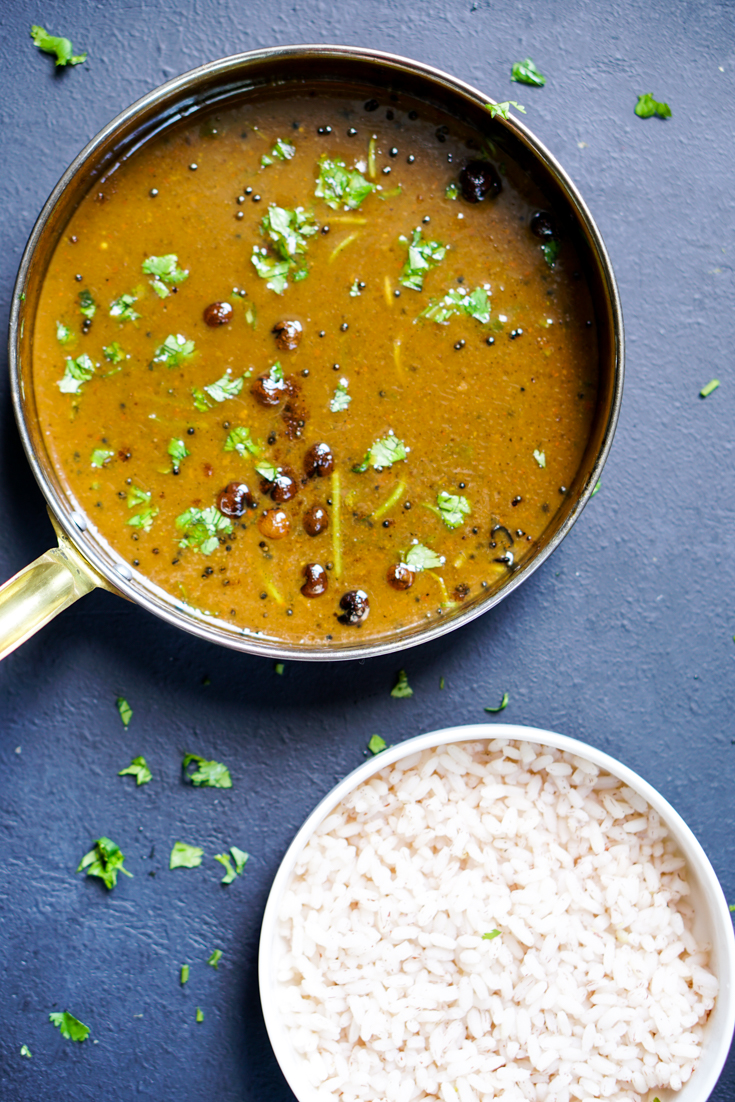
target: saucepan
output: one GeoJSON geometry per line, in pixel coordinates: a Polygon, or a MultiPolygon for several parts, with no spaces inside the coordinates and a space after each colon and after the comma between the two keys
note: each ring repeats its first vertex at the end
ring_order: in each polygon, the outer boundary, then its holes
{"type": "Polygon", "coordinates": [[[601,236],[580,194],[557,161],[520,121],[489,117],[487,95],[444,72],[405,58],[366,49],[328,45],[306,45],[266,49],[230,56],[184,74],[148,94],[119,115],[88,144],[62,176],[42,210],[23,255],[13,297],[9,333],[9,361],[15,414],[26,455],[47,503],[59,544],[0,587],[0,657],[7,655],[71,603],[98,586],[127,598],[168,622],[206,640],[238,650],[272,657],[307,660],[355,659],[397,651],[440,636],[495,606],[543,563],[570,530],[594,490],[611,445],[621,403],[623,375],[623,323],[615,279],[601,236]],[[439,619],[363,643],[358,639],[311,645],[260,638],[189,607],[151,584],[108,545],[74,504],[49,456],[37,415],[33,378],[35,319],[46,269],[59,239],[81,199],[112,166],[169,125],[235,99],[255,98],[271,90],[305,82],[361,92],[375,90],[418,98],[472,124],[514,158],[540,186],[573,234],[593,300],[598,338],[599,378],[597,405],[585,455],[562,506],[529,557],[503,581],[439,619]]]}

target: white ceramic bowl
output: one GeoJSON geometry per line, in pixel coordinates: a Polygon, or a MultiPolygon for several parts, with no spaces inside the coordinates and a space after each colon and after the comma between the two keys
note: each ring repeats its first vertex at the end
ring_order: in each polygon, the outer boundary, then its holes
{"type": "Polygon", "coordinates": [[[626,766],[606,754],[575,739],[534,728],[497,723],[449,728],[424,734],[391,747],[354,770],[323,799],[303,824],[285,855],[272,886],[262,922],[259,952],[259,985],[264,1016],[271,1044],[283,1073],[299,1102],[312,1102],[317,1096],[300,1071],[301,1056],[293,1049],[279,1015],[277,999],[277,961],[286,949],[278,930],[278,914],[297,859],[318,826],[349,792],[395,761],[443,744],[501,738],[545,744],[589,761],[619,779],[643,797],[658,812],[687,863],[688,879],[696,914],[694,934],[712,945],[710,966],[719,981],[719,996],[707,1022],[701,1058],[691,1078],[679,1092],[659,1091],[660,1102],[707,1102],[726,1061],[735,1025],[735,941],[731,916],[716,874],[697,839],[680,816],[654,788],[626,766]]]}

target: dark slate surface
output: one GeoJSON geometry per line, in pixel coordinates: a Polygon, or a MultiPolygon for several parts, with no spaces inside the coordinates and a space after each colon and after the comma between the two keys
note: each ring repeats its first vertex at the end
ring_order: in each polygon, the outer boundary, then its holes
{"type": "MultiPolygon", "coordinates": [[[[735,899],[732,798],[735,632],[733,538],[734,293],[733,6],[730,2],[523,0],[342,1],[306,0],[107,0],[3,4],[0,62],[2,141],[0,268],[2,328],[22,247],[46,195],[72,156],[120,109],[169,77],[225,54],[276,43],[334,41],[388,49],[444,67],[502,99],[517,98],[528,107],[527,121],[578,182],[606,239],[619,280],[627,326],[628,378],[621,423],[600,492],[554,558],[498,609],[441,642],[392,658],[351,665],[289,666],[280,678],[269,663],[205,645],[104,592],[90,594],[0,667],[0,1097],[6,1102],[70,1099],[284,1102],[290,1098],[267,1042],[257,997],[256,950],[261,913],[279,859],[307,813],[335,782],[362,760],[366,739],[378,730],[392,741],[456,722],[475,722],[507,689],[512,699],[503,717],[580,737],[615,754],[659,788],[697,832],[731,899],[735,899]],[[234,842],[253,854],[246,875],[226,890],[218,885],[218,866],[168,873],[166,856],[177,838],[201,844],[210,855],[234,842]],[[103,832],[120,842],[134,875],[111,892],[73,872],[91,839],[103,832]],[[38,21],[90,51],[88,65],[60,73],[31,47],[27,28],[38,21]],[[178,767],[185,747],[230,763],[235,785],[228,792],[185,788],[178,767]],[[72,1045],[48,1024],[48,1011],[65,1007],[91,1026],[95,1044],[72,1045]],[[510,84],[509,65],[529,53],[550,80],[542,91],[510,84]],[[670,101],[673,119],[641,121],[632,114],[638,91],[670,101]],[[140,752],[151,762],[156,781],[141,790],[115,773],[140,752]],[[415,698],[397,702],[388,695],[397,666],[406,664],[415,698]],[[124,732],[113,703],[119,693],[131,700],[135,718],[124,732]],[[714,375],[723,382],[705,402],[697,392],[714,375]],[[217,973],[204,963],[214,946],[225,953],[217,973]],[[181,990],[177,977],[183,960],[191,963],[191,981],[181,990]]],[[[0,380],[0,577],[8,577],[51,544],[52,530],[18,444],[3,362],[0,380]]],[[[735,1063],[732,1059],[712,1099],[735,1101],[735,1063]]]]}

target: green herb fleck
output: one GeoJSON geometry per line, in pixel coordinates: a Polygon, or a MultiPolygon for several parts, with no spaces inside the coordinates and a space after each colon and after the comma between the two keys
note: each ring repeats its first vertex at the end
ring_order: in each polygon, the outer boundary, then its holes
{"type": "Polygon", "coordinates": [[[598,480],[592,492],[591,496],[595,496],[595,494],[597,494],[601,487],[601,480],[598,480]]]}
{"type": "Polygon", "coordinates": [[[281,662],[274,662],[274,671],[277,675],[282,676],[285,671],[285,663],[281,662]]]}
{"type": "Polygon", "coordinates": [[[215,859],[219,861],[225,868],[226,872],[222,879],[221,883],[226,885],[232,882],[236,876],[241,875],[250,856],[245,852],[235,846],[231,846],[229,853],[215,855],[215,859]],[[230,854],[235,863],[235,867],[233,869],[230,854]]]}
{"type": "Polygon", "coordinates": [[[216,761],[209,761],[198,755],[189,753],[184,756],[182,766],[185,776],[189,778],[194,786],[204,786],[220,788],[232,788],[231,776],[226,766],[216,761]],[[193,762],[198,766],[193,773],[187,772],[187,767],[193,762]]]}
{"type": "Polygon", "coordinates": [[[77,1019],[67,1011],[62,1012],[51,1012],[49,1015],[49,1020],[52,1024],[60,1029],[61,1035],[67,1039],[78,1042],[82,1042],[89,1036],[90,1028],[77,1019]]]}
{"type": "Polygon", "coordinates": [[[278,468],[268,460],[261,460],[259,463],[255,464],[255,471],[263,478],[267,481],[272,482],[276,480],[278,476],[278,468]]]}
{"type": "Polygon", "coordinates": [[[171,851],[169,869],[180,868],[194,868],[201,865],[204,852],[201,848],[180,842],[176,842],[171,851]]]}
{"type": "Polygon", "coordinates": [[[56,332],[57,340],[63,345],[69,344],[74,338],[74,334],[71,329],[58,320],[56,323],[56,332]]]}
{"type": "Polygon", "coordinates": [[[126,523],[127,525],[147,532],[151,529],[153,522],[159,511],[158,506],[153,506],[131,516],[126,523]]]}
{"type": "Polygon", "coordinates": [[[376,755],[387,749],[387,744],[381,736],[376,734],[370,737],[367,749],[374,755],[376,755]]]}
{"type": "Polygon", "coordinates": [[[230,852],[235,862],[237,875],[241,875],[249,858],[249,854],[235,846],[230,846],[230,852]]]}
{"type": "Polygon", "coordinates": [[[20,1055],[28,1059],[32,1058],[32,1054],[30,1050],[26,1044],[22,1044],[20,1048],[20,1055]]]}
{"type": "Polygon", "coordinates": [[[79,393],[82,384],[90,380],[95,372],[95,367],[89,356],[83,353],[75,359],[67,356],[64,374],[57,384],[62,393],[79,393]]]}
{"type": "Polygon", "coordinates": [[[557,239],[552,239],[543,243],[541,247],[543,252],[544,257],[550,268],[554,268],[560,251],[560,243],[557,239]]]}
{"type": "Polygon", "coordinates": [[[545,86],[546,81],[546,77],[542,75],[534,63],[530,58],[526,58],[521,62],[517,62],[512,65],[511,76],[511,80],[516,82],[539,87],[545,86]]]}
{"type": "Polygon", "coordinates": [[[458,314],[464,314],[474,318],[484,324],[489,324],[490,318],[489,286],[475,288],[472,292],[458,288],[451,288],[441,299],[433,301],[419,316],[428,318],[439,324],[447,324],[450,318],[458,314]]]}
{"type": "Polygon", "coordinates": [[[182,334],[170,334],[156,350],[153,357],[153,363],[165,363],[167,367],[172,368],[179,366],[183,361],[191,356],[195,349],[195,341],[186,339],[182,334]]]}
{"type": "Polygon", "coordinates": [[[323,155],[320,160],[320,169],[315,192],[316,197],[323,198],[329,207],[336,210],[342,203],[346,209],[357,209],[366,197],[375,189],[375,185],[369,182],[365,178],[356,168],[347,169],[345,162],[339,159],[331,159],[323,155]]]}
{"type": "Polygon", "coordinates": [[[471,514],[471,508],[465,496],[450,494],[441,490],[437,495],[437,504],[440,516],[447,528],[452,529],[459,527],[464,521],[465,516],[471,514]]]}
{"type": "Polygon", "coordinates": [[[219,546],[219,536],[231,533],[233,529],[232,522],[213,505],[203,510],[193,506],[177,517],[176,526],[185,533],[178,545],[180,549],[192,548],[199,551],[206,556],[210,554],[219,546]]]}
{"type": "Polygon", "coordinates": [[[396,683],[392,689],[390,695],[394,698],[402,699],[412,697],[413,691],[409,684],[405,669],[398,672],[396,683]]]}
{"type": "Polygon", "coordinates": [[[55,55],[56,59],[55,66],[64,66],[68,65],[75,66],[84,62],[87,57],[87,52],[74,56],[72,42],[64,37],[51,35],[45,28],[37,25],[32,25],[30,32],[34,45],[44,52],[55,55]]]}
{"type": "Polygon", "coordinates": [[[459,190],[457,184],[452,182],[445,188],[445,198],[452,200],[457,200],[459,196],[459,190]]]}
{"type": "Polygon", "coordinates": [[[215,949],[212,953],[208,959],[207,963],[215,969],[218,969],[218,965],[219,961],[223,955],[221,950],[215,949]]]}
{"type": "Polygon", "coordinates": [[[442,690],[445,688],[445,680],[444,675],[440,677],[439,685],[439,689],[442,690]]]}
{"type": "Polygon", "coordinates": [[[509,111],[511,107],[515,107],[519,112],[526,114],[525,108],[515,101],[505,101],[500,103],[494,104],[489,103],[485,104],[486,109],[490,112],[491,118],[499,116],[507,120],[509,117],[509,111]]]}
{"type": "Polygon", "coordinates": [[[133,308],[133,307],[138,298],[130,294],[123,294],[111,303],[110,310],[110,316],[118,318],[122,321],[136,321],[140,316],[133,308]]]}
{"type": "Polygon", "coordinates": [[[268,281],[266,286],[281,295],[287,287],[289,275],[296,281],[305,278],[308,273],[304,258],[308,244],[308,238],[318,231],[313,214],[300,207],[291,210],[271,204],[261,223],[261,233],[269,238],[276,256],[270,256],[265,248],[254,246],[251,261],[260,276],[268,281]]]}
{"type": "Polygon", "coordinates": [[[99,449],[94,449],[91,455],[91,467],[100,469],[104,467],[114,455],[114,452],[108,449],[98,448],[99,449]]]}
{"type": "Polygon", "coordinates": [[[131,765],[118,772],[118,776],[131,775],[136,776],[136,786],[144,785],[150,782],[152,778],[152,773],[144,757],[140,756],[132,759],[131,765]]]}
{"type": "Polygon", "coordinates": [[[96,312],[96,304],[89,290],[86,289],[79,292],[78,296],[79,300],[79,309],[81,314],[86,318],[90,320],[93,318],[96,312]]]}
{"type": "Polygon", "coordinates": [[[489,932],[483,933],[482,938],[484,940],[492,940],[499,936],[501,932],[497,929],[493,929],[493,930],[489,932]]]}
{"type": "Polygon", "coordinates": [[[635,108],[635,113],[638,117],[647,118],[657,116],[663,119],[671,117],[672,113],[670,107],[667,103],[656,101],[651,94],[642,94],[638,96],[638,101],[635,108]]]}
{"type": "Polygon", "coordinates": [[[213,406],[215,402],[220,403],[236,397],[240,392],[243,386],[244,376],[232,379],[227,371],[223,376],[213,383],[205,386],[201,389],[195,387],[192,391],[195,406],[200,412],[204,412],[213,406]]]}
{"type": "Polygon", "coordinates": [[[229,432],[223,448],[225,452],[236,451],[239,456],[244,458],[246,453],[256,457],[260,454],[261,448],[252,440],[250,431],[247,427],[239,426],[229,432]]]}
{"type": "Polygon", "coordinates": [[[180,982],[182,986],[188,982],[190,973],[190,969],[188,964],[181,965],[180,976],[180,982]]]}
{"type": "Polygon", "coordinates": [[[129,509],[148,502],[151,496],[151,492],[142,490],[142,489],[136,486],[131,486],[127,495],[127,506],[129,509]]]}
{"type": "Polygon", "coordinates": [[[103,347],[103,353],[108,362],[115,364],[122,362],[125,358],[126,354],[118,342],[113,342],[109,345],[103,347]]]}
{"type": "Polygon", "coordinates": [[[735,912],[735,904],[730,904],[729,906],[729,910],[732,914],[733,913],[735,912]]]}
{"type": "Polygon", "coordinates": [[[178,268],[178,258],[176,254],[168,254],[158,257],[152,256],[145,259],[142,265],[143,272],[154,277],[150,282],[157,295],[161,298],[167,297],[170,292],[168,287],[180,284],[188,278],[189,271],[178,268]]]}
{"type": "Polygon", "coordinates": [[[126,699],[122,697],[118,697],[116,701],[116,706],[120,715],[120,717],[125,728],[129,726],[133,713],[133,711],[126,699]]]}
{"type": "Polygon", "coordinates": [[[330,412],[341,412],[347,410],[352,399],[348,392],[348,380],[345,378],[341,378],[333,396],[330,402],[330,412]]]}
{"type": "Polygon", "coordinates": [[[546,461],[545,452],[540,450],[534,450],[533,455],[535,459],[538,464],[539,468],[546,468],[546,461]]]}
{"type": "Polygon", "coordinates": [[[200,1007],[196,1007],[196,1022],[201,1024],[204,1020],[204,1014],[200,1007]]]}
{"type": "Polygon", "coordinates": [[[485,707],[484,710],[485,712],[495,714],[499,713],[507,707],[509,700],[509,692],[504,692],[500,705],[496,707],[485,707]]]}
{"type": "Polygon", "coordinates": [[[175,472],[179,471],[181,463],[190,453],[182,439],[172,438],[168,444],[167,451],[172,460],[172,468],[175,472]]]}
{"type": "Polygon", "coordinates": [[[288,260],[282,260],[269,256],[265,248],[261,248],[256,245],[253,249],[251,261],[260,277],[267,280],[266,286],[279,295],[288,287],[288,277],[292,268],[292,262],[288,260]]]}
{"type": "Polygon", "coordinates": [[[401,554],[402,561],[413,570],[417,572],[438,568],[443,565],[445,561],[445,557],[438,554],[420,543],[416,542],[411,545],[407,552],[401,554]]]}
{"type": "Polygon", "coordinates": [[[361,463],[351,469],[356,473],[365,473],[371,466],[376,470],[381,470],[390,467],[396,462],[407,460],[408,450],[403,442],[390,433],[385,437],[379,439],[372,444],[361,463]]]}
{"type": "Polygon", "coordinates": [[[706,398],[716,390],[720,386],[720,381],[716,379],[713,379],[701,389],[699,393],[701,398],[706,398]]]}
{"type": "Polygon", "coordinates": [[[87,875],[101,878],[109,891],[116,885],[118,871],[129,877],[133,876],[123,867],[124,857],[117,844],[110,839],[103,836],[95,841],[92,848],[82,859],[76,871],[79,872],[85,870],[87,875]]]}
{"type": "Polygon", "coordinates": [[[295,147],[279,137],[271,150],[270,155],[264,154],[261,158],[261,165],[265,167],[274,163],[274,158],[283,161],[289,160],[293,158],[296,152],[295,147]]]}
{"type": "Polygon", "coordinates": [[[421,227],[415,227],[410,242],[404,235],[398,239],[408,247],[408,255],[398,281],[405,287],[419,291],[423,290],[423,283],[425,275],[445,258],[447,247],[438,242],[422,239],[422,232],[421,227]]]}

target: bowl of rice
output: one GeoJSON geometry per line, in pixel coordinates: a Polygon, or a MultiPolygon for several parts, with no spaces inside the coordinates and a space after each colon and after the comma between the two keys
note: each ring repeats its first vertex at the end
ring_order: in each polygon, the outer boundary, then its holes
{"type": "Polygon", "coordinates": [[[264,914],[259,951],[260,992],[267,1030],[278,1062],[299,1102],[627,1102],[706,1102],[725,1064],[735,1025],[735,941],[729,909],[711,864],[690,829],[661,795],[626,766],[580,741],[540,730],[497,723],[445,729],[408,740],[363,763],[322,801],[296,835],[276,875],[264,914]]]}

